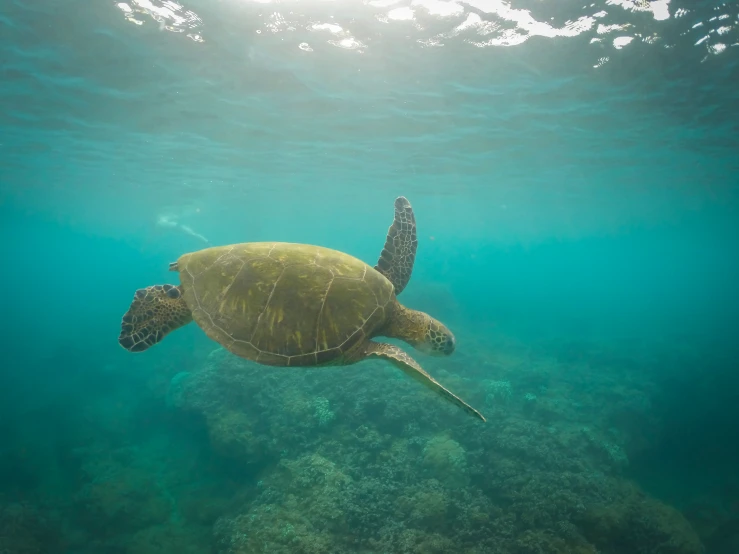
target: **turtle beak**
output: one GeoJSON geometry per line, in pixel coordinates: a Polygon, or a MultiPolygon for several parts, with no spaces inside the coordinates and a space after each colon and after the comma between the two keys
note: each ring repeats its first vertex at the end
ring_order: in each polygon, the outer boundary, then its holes
{"type": "Polygon", "coordinates": [[[453,353],[455,351],[456,347],[456,339],[454,335],[450,332],[449,337],[449,339],[444,350],[444,354],[449,355],[453,353]]]}
{"type": "Polygon", "coordinates": [[[450,331],[446,338],[447,340],[439,346],[437,353],[441,355],[451,355],[455,351],[456,345],[456,340],[453,334],[450,331]]]}

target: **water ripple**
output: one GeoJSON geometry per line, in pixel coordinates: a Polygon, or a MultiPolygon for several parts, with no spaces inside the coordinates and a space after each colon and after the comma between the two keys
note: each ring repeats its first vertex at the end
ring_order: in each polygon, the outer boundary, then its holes
{"type": "Polygon", "coordinates": [[[119,2],[115,5],[123,12],[126,21],[138,25],[143,25],[148,17],[158,24],[160,30],[164,30],[172,32],[183,33],[193,41],[202,42],[202,38],[199,32],[203,22],[197,14],[178,3],[170,0],[130,0],[130,2],[119,2]]]}
{"type": "MultiPolygon", "coordinates": [[[[370,0],[358,5],[306,5],[300,10],[269,0],[246,1],[241,6],[259,21],[247,28],[258,33],[278,33],[303,51],[313,51],[315,43],[361,52],[370,47],[378,33],[408,33],[419,46],[440,48],[454,39],[480,48],[518,46],[534,38],[565,38],[588,37],[591,43],[609,44],[611,52],[622,49],[635,41],[672,48],[676,42],[664,36],[658,23],[676,19],[700,17],[683,36],[696,29],[704,31],[694,44],[704,46],[707,55],[718,55],[737,44],[737,7],[727,3],[712,7],[715,14],[706,17],[706,3],[695,3],[692,8],[678,7],[670,0],[609,0],[584,6],[574,2],[542,2],[533,9],[514,7],[514,3],[498,0],[447,1],[443,0],[370,0]],[[366,21],[378,22],[383,27],[370,27],[366,21]]],[[[207,13],[210,8],[191,0],[191,9],[182,4],[168,0],[132,0],[116,4],[126,20],[137,25],[152,21],[162,30],[180,33],[197,42],[216,39],[215,35],[209,32],[204,18],[195,12],[207,13]]],[[[593,67],[601,67],[610,60],[609,56],[598,55],[593,67]]]]}
{"type": "MultiPolygon", "coordinates": [[[[35,190],[62,189],[70,206],[89,206],[91,202],[114,202],[123,213],[144,213],[175,198],[212,197],[217,190],[225,209],[261,189],[278,186],[311,193],[319,182],[324,194],[384,195],[404,191],[430,195],[474,194],[480,206],[506,206],[503,216],[515,221],[526,198],[610,199],[608,190],[689,190],[721,173],[735,156],[739,127],[736,92],[737,6],[613,0],[594,3],[413,0],[357,2],[296,3],[133,0],[119,4],[14,0],[0,7],[0,29],[8,38],[0,43],[0,126],[0,192],[28,197],[35,190]],[[671,165],[684,181],[665,183],[657,169],[671,165]],[[54,180],[38,172],[40,153],[54,180]],[[146,203],[131,191],[146,191],[146,203]],[[27,183],[23,193],[14,184],[27,183]]],[[[60,199],[51,193],[33,198],[38,205],[60,199]]],[[[480,210],[480,225],[493,220],[480,210]]]]}

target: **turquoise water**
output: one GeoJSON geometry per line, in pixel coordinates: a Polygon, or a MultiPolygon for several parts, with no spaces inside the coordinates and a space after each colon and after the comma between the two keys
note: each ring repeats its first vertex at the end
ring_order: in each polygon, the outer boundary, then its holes
{"type": "Polygon", "coordinates": [[[0,204],[4,287],[0,401],[0,553],[526,553],[739,553],[739,381],[736,370],[739,317],[737,91],[739,10],[736,3],[617,0],[590,3],[539,1],[207,2],[9,0],[0,9],[0,204]],[[393,339],[438,380],[487,416],[485,424],[439,399],[389,364],[373,359],[342,368],[284,369],[255,365],[225,352],[192,323],[143,354],[130,354],[116,344],[122,318],[138,288],[179,281],[167,266],[185,252],[237,242],[284,241],[323,245],[376,264],[399,195],[407,196],[416,214],[419,246],[413,276],[398,300],[443,321],[457,337],[454,354],[435,358],[393,339]]]}

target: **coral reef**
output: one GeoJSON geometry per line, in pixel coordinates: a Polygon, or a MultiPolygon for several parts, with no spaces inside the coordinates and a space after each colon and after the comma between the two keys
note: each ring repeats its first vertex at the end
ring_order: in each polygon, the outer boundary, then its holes
{"type": "MultiPolygon", "coordinates": [[[[185,554],[377,554],[666,554],[703,554],[705,549],[690,522],[708,522],[694,513],[689,521],[675,509],[651,497],[626,478],[632,456],[642,451],[645,437],[661,425],[650,413],[649,386],[641,366],[622,371],[618,380],[608,373],[593,375],[594,365],[613,367],[624,362],[603,352],[588,357],[574,347],[552,352],[504,342],[492,345],[489,337],[450,358],[424,360],[430,373],[489,416],[484,425],[445,403],[387,364],[370,361],[344,368],[267,368],[242,360],[211,344],[185,368],[168,363],[138,378],[144,393],[131,386],[114,402],[80,399],[82,415],[63,450],[64,469],[76,485],[56,504],[68,548],[60,546],[58,526],[10,502],[0,505],[0,553],[29,554],[48,552],[151,554],[178,552],[185,554]]],[[[718,523],[704,532],[727,549],[734,538],[718,523]]]]}
{"type": "Polygon", "coordinates": [[[492,384],[475,391],[474,383],[445,375],[444,380],[471,400],[494,397],[507,403],[487,425],[479,426],[450,412],[416,389],[377,366],[361,371],[345,370],[334,377],[330,387],[319,370],[273,372],[238,360],[216,349],[203,369],[184,384],[180,408],[202,411],[212,436],[222,434],[221,418],[239,413],[244,424],[233,428],[234,439],[220,438],[221,443],[246,440],[251,446],[231,453],[242,457],[244,463],[272,460],[262,471],[265,476],[258,484],[258,493],[232,515],[222,517],[215,525],[217,551],[226,554],[250,552],[475,552],[528,553],[549,552],[616,553],[623,544],[637,552],[702,553],[702,547],[692,528],[678,513],[653,499],[647,499],[619,476],[625,462],[616,441],[620,434],[594,426],[591,418],[578,417],[580,397],[565,404],[552,402],[557,388],[538,386],[536,403],[546,406],[546,418],[524,393],[517,398],[510,385],[492,384]],[[315,415],[320,408],[333,415],[322,417],[315,415]],[[618,514],[608,526],[609,511],[618,514]]]}

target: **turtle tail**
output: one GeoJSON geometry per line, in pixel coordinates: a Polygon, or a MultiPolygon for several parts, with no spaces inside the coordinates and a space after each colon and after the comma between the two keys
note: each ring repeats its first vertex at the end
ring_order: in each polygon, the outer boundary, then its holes
{"type": "Polygon", "coordinates": [[[142,352],[159,342],[170,332],[192,321],[192,314],[185,301],[180,287],[168,284],[152,286],[137,290],[133,300],[128,310],[122,318],[120,335],[118,341],[123,348],[131,352],[142,352]]]}

